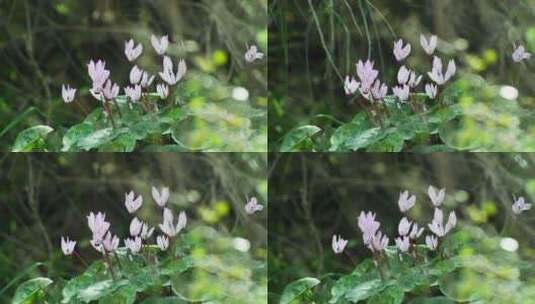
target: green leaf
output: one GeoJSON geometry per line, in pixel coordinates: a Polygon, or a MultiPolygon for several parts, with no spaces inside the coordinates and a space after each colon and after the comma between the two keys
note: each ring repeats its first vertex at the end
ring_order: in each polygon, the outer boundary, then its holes
{"type": "Polygon", "coordinates": [[[11,304],[27,304],[36,303],[34,301],[44,289],[48,286],[54,282],[48,278],[41,277],[39,278],[35,278],[30,280],[23,283],[17,288],[14,296],[11,304]]]}
{"type": "Polygon", "coordinates": [[[140,303],[143,304],[174,304],[191,303],[179,297],[151,297],[140,303]]]}
{"type": "Polygon", "coordinates": [[[280,149],[281,152],[295,152],[300,150],[305,145],[311,143],[311,137],[320,132],[322,130],[318,127],[313,125],[305,125],[307,126],[302,126],[294,129],[289,132],[284,136],[280,149]]]}
{"type": "Polygon", "coordinates": [[[387,287],[381,292],[371,297],[368,301],[369,304],[402,304],[404,296],[404,292],[402,288],[396,285],[392,285],[387,287]]]}
{"type": "Polygon", "coordinates": [[[421,298],[417,298],[411,301],[409,304],[455,304],[456,302],[447,298],[448,297],[437,297],[427,298],[419,297],[421,298]]]}
{"type": "Polygon", "coordinates": [[[418,267],[414,267],[408,270],[410,271],[404,273],[399,276],[397,283],[405,292],[410,292],[420,287],[427,287],[431,284],[430,280],[427,275],[423,271],[423,270],[418,267]]]}
{"type": "Polygon", "coordinates": [[[185,145],[158,145],[154,144],[156,145],[151,145],[144,147],[143,152],[152,152],[150,153],[159,152],[191,152],[191,150],[186,147],[183,146],[185,145]]]}
{"type": "Polygon", "coordinates": [[[161,268],[161,274],[164,275],[172,275],[181,273],[189,269],[194,266],[194,262],[192,258],[188,256],[178,260],[174,259],[169,261],[168,262],[163,264],[161,268]]]}
{"type": "Polygon", "coordinates": [[[83,301],[88,302],[98,300],[110,294],[119,288],[129,284],[129,281],[127,280],[114,281],[110,279],[102,281],[100,281],[94,284],[88,286],[78,291],[77,298],[83,301]]]}
{"type": "Polygon", "coordinates": [[[77,147],[77,143],[94,132],[94,126],[85,122],[74,126],[67,131],[63,138],[63,144],[62,151],[69,151],[77,147]]]}
{"type": "Polygon", "coordinates": [[[118,136],[118,137],[107,143],[102,144],[99,148],[99,151],[106,152],[133,152],[136,146],[136,142],[137,142],[136,138],[133,134],[129,133],[125,133],[118,136]]]}
{"type": "Polygon", "coordinates": [[[82,149],[88,151],[100,147],[100,146],[110,142],[120,134],[128,133],[130,131],[126,128],[116,130],[110,127],[111,128],[107,128],[95,131],[79,141],[78,146],[82,149]]]}
{"type": "Polygon", "coordinates": [[[316,286],[321,282],[317,278],[306,277],[293,282],[287,285],[283,292],[279,304],[288,304],[295,300],[300,298],[302,295],[316,286]]]}
{"type": "Polygon", "coordinates": [[[352,287],[357,285],[361,283],[363,279],[363,273],[357,272],[359,271],[354,271],[352,274],[341,277],[334,285],[331,289],[331,298],[329,303],[338,303],[340,299],[344,298],[346,294],[352,287]]]}
{"type": "Polygon", "coordinates": [[[54,129],[48,126],[42,125],[38,125],[25,130],[19,133],[12,148],[12,152],[30,152],[39,148],[43,148],[45,144],[44,140],[46,139],[47,135],[54,131],[54,129]]]}
{"type": "Polygon", "coordinates": [[[99,303],[104,304],[131,304],[135,302],[136,298],[136,286],[129,284],[131,285],[122,286],[112,293],[103,297],[99,301],[99,303]]]}
{"type": "Polygon", "coordinates": [[[371,145],[376,143],[384,138],[386,134],[382,128],[376,127],[378,128],[373,128],[357,134],[355,134],[349,138],[347,140],[345,144],[350,150],[356,151],[363,148],[366,148],[371,145]]]}
{"type": "Polygon", "coordinates": [[[365,300],[377,294],[387,287],[387,285],[379,279],[375,279],[373,280],[367,281],[356,286],[349,290],[345,295],[346,299],[355,303],[362,300],[365,300]]]}
{"type": "Polygon", "coordinates": [[[96,282],[94,275],[88,274],[82,274],[82,275],[74,278],[67,283],[62,292],[63,296],[62,303],[69,303],[77,299],[77,294],[78,296],[79,291],[90,286],[96,282]]]}
{"type": "Polygon", "coordinates": [[[405,141],[404,136],[398,133],[393,133],[388,135],[383,139],[375,143],[368,147],[367,152],[401,152],[403,149],[405,141]]]}
{"type": "Polygon", "coordinates": [[[358,264],[351,274],[342,277],[338,279],[331,289],[331,298],[329,303],[339,303],[340,299],[345,299],[345,295],[355,286],[367,281],[378,278],[379,275],[372,259],[367,259],[362,262],[358,264]]]}
{"type": "Polygon", "coordinates": [[[330,138],[331,148],[330,146],[330,151],[341,151],[348,150],[347,143],[352,137],[369,129],[372,127],[367,117],[364,113],[360,113],[355,116],[351,122],[343,125],[338,128],[330,138]]]}

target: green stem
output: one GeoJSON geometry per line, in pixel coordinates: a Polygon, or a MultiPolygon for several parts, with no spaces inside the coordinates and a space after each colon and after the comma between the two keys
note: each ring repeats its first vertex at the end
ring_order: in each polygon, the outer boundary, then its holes
{"type": "Polygon", "coordinates": [[[116,281],[116,277],[114,272],[112,262],[111,264],[111,259],[110,259],[108,254],[104,248],[102,246],[102,249],[104,253],[104,258],[109,270],[110,270],[111,275],[113,280],[116,281]]]}
{"type": "Polygon", "coordinates": [[[112,126],[115,130],[116,126],[115,123],[111,110],[108,105],[107,101],[105,100],[104,99],[103,106],[104,108],[109,117],[112,124],[112,126]]]}

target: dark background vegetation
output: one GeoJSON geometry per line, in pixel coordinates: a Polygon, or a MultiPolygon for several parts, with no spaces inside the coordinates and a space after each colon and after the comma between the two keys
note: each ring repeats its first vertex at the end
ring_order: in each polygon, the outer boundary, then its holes
{"type": "MultiPolygon", "coordinates": [[[[169,34],[171,42],[169,53],[174,59],[183,58],[187,60],[190,73],[187,80],[207,102],[217,102],[209,99],[213,92],[202,91],[207,74],[218,79],[217,85],[210,83],[212,90],[217,91],[223,87],[242,86],[249,90],[251,106],[266,111],[266,97],[267,77],[265,66],[261,64],[253,68],[247,67],[243,58],[247,44],[257,43],[264,52],[267,47],[266,12],[267,0],[102,0],[88,1],[66,0],[1,0],[0,8],[0,147],[10,146],[19,132],[31,126],[44,124],[49,125],[61,133],[67,128],[80,122],[90,109],[100,106],[89,94],[89,79],[86,66],[90,59],[104,59],[111,72],[111,78],[122,86],[127,83],[131,64],[127,62],[124,53],[124,42],[131,38],[144,44],[144,55],[136,63],[153,74],[161,70],[161,59],[155,53],[150,43],[150,37],[154,33],[158,36],[169,34]],[[66,82],[79,89],[77,101],[66,106],[61,99],[61,86],[66,82]]],[[[256,122],[252,127],[267,136],[265,117],[261,122],[256,122]]]]}
{"type": "MultiPolygon", "coordinates": [[[[445,211],[455,210],[459,220],[457,229],[463,230],[476,226],[485,232],[486,238],[497,237],[511,237],[519,242],[518,255],[526,261],[522,266],[489,266],[495,271],[502,271],[503,281],[493,281],[489,278],[464,284],[480,290],[487,288],[516,288],[515,278],[509,280],[505,273],[522,269],[528,273],[517,278],[522,282],[532,282],[533,262],[535,258],[535,215],[533,210],[514,218],[511,209],[514,196],[524,196],[529,204],[535,201],[535,155],[531,154],[439,153],[429,155],[364,153],[356,154],[339,154],[270,154],[269,199],[269,283],[270,299],[275,301],[289,283],[302,277],[315,277],[321,280],[338,273],[349,274],[355,266],[370,256],[369,250],[362,244],[362,237],[357,225],[357,217],[361,211],[374,211],[381,224],[381,230],[388,233],[391,246],[397,233],[397,226],[401,217],[397,203],[400,191],[408,190],[417,196],[415,208],[411,209],[409,217],[422,225],[431,222],[433,215],[433,207],[427,196],[428,185],[446,188],[445,211]],[[346,250],[350,257],[332,253],[331,242],[334,233],[350,241],[346,250]]],[[[478,260],[483,263],[487,258],[483,256],[478,260]]],[[[500,262],[510,259],[504,257],[500,262]]]]}
{"type": "Polygon", "coordinates": [[[343,92],[343,80],[346,74],[355,74],[355,63],[360,59],[373,59],[380,72],[380,78],[392,87],[399,65],[392,54],[393,42],[400,38],[412,43],[412,51],[407,64],[421,74],[431,70],[430,58],[424,55],[419,42],[420,34],[435,33],[440,39],[437,55],[456,60],[458,68],[457,79],[463,75],[474,74],[482,76],[492,85],[514,85],[520,92],[519,104],[532,110],[535,105],[535,76],[532,62],[525,65],[513,65],[511,58],[514,44],[524,43],[529,51],[535,52],[535,28],[532,23],[535,13],[535,1],[531,0],[398,0],[339,0],[316,1],[312,0],[272,0],[270,6],[269,42],[270,118],[269,124],[270,151],[277,150],[283,136],[297,126],[316,125],[328,133],[344,122],[348,122],[360,109],[358,103],[350,102],[343,92]]]}
{"type": "MultiPolygon", "coordinates": [[[[113,154],[4,154],[0,159],[0,302],[7,303],[18,284],[33,277],[42,276],[58,279],[69,279],[82,272],[86,268],[76,258],[63,256],[60,247],[60,236],[67,235],[77,241],[77,250],[89,264],[99,257],[89,244],[90,235],[86,217],[90,212],[104,211],[112,224],[112,230],[120,237],[127,236],[131,217],[124,206],[124,194],[132,190],[143,195],[144,205],[137,214],[144,220],[155,226],[161,221],[161,210],[157,209],[150,193],[151,186],[170,186],[171,194],[168,204],[175,214],[184,209],[188,216],[188,229],[203,226],[212,227],[224,236],[246,238],[251,244],[250,254],[258,261],[266,260],[267,233],[265,212],[253,217],[245,214],[244,207],[247,197],[256,196],[263,205],[267,200],[267,186],[266,175],[267,157],[260,154],[175,154],[157,153],[129,155],[113,154]]],[[[155,236],[160,232],[156,227],[155,236]]]]}

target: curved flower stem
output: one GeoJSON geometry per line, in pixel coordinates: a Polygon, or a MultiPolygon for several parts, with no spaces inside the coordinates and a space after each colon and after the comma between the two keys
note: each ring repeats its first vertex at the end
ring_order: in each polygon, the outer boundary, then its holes
{"type": "Polygon", "coordinates": [[[111,275],[113,280],[116,281],[116,277],[114,272],[112,262],[111,264],[111,259],[110,259],[108,254],[104,248],[103,250],[104,254],[104,258],[109,270],[110,270],[111,275]]]}
{"type": "Polygon", "coordinates": [[[75,102],[79,109],[82,110],[82,111],[86,116],[89,115],[89,111],[86,107],[82,106],[83,105],[79,102],[75,102]]]}
{"type": "Polygon", "coordinates": [[[150,106],[152,105],[151,104],[146,94],[143,94],[142,96],[143,102],[146,108],[147,112],[154,112],[154,108],[150,106]]]}
{"type": "Polygon", "coordinates": [[[122,270],[122,265],[119,258],[117,254],[114,255],[115,257],[120,270],[122,270]]]}
{"type": "Polygon", "coordinates": [[[122,118],[122,112],[121,112],[119,104],[115,98],[114,97],[113,101],[115,105],[117,108],[118,113],[120,118],[122,118]]]}
{"type": "Polygon", "coordinates": [[[374,263],[379,273],[380,277],[383,282],[385,281],[385,275],[380,263],[380,259],[378,255],[376,254],[374,254],[373,257],[374,263]]]}
{"type": "Polygon", "coordinates": [[[73,251],[74,254],[87,269],[88,265],[82,257],[75,251],[73,251]]]}
{"type": "Polygon", "coordinates": [[[351,262],[353,266],[354,267],[358,266],[357,265],[353,258],[351,256],[347,251],[344,251],[345,257],[346,255],[351,262]]]}
{"type": "Polygon", "coordinates": [[[112,126],[115,130],[116,127],[114,119],[111,111],[106,100],[103,102],[103,106],[105,110],[109,117],[112,124],[112,126]]]}
{"type": "Polygon", "coordinates": [[[370,119],[373,124],[377,126],[377,123],[372,113],[368,107],[366,103],[367,103],[367,100],[364,98],[363,97],[364,102],[360,103],[365,111],[369,119],[370,119]]]}

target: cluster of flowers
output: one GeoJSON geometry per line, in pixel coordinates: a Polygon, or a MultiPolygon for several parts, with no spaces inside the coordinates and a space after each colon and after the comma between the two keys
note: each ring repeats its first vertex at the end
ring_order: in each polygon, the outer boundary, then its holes
{"type": "MultiPolygon", "coordinates": [[[[352,95],[359,91],[364,98],[372,102],[382,102],[388,93],[388,88],[386,84],[382,84],[378,78],[379,74],[378,70],[374,70],[374,62],[368,60],[364,63],[360,59],[357,65],[357,76],[361,82],[359,82],[352,76],[347,76],[344,85],[345,91],[347,95],[352,95]]],[[[437,95],[438,89],[437,85],[441,86],[447,83],[456,73],[456,65],[454,60],[450,60],[446,71],[443,70],[443,62],[439,57],[435,56],[433,60],[432,71],[427,73],[429,77],[435,84],[429,83],[425,85],[425,91],[429,98],[435,99],[437,95]]],[[[393,93],[398,99],[400,103],[406,103],[409,99],[411,89],[416,89],[422,81],[423,76],[402,65],[399,70],[397,75],[398,85],[392,88],[393,93]]],[[[400,39],[394,43],[394,56],[398,62],[402,62],[408,58],[412,50],[411,43],[404,44],[404,41],[400,39]]],[[[438,37],[434,35],[428,39],[421,34],[421,45],[425,52],[430,56],[434,55],[438,42],[438,37]]]]}
{"type": "MultiPolygon", "coordinates": [[[[444,215],[441,207],[446,195],[445,189],[438,189],[430,185],[427,193],[435,209],[432,222],[427,225],[429,230],[432,234],[427,235],[425,239],[425,244],[429,249],[433,251],[437,249],[439,244],[439,239],[445,237],[457,224],[457,218],[454,211],[450,212],[446,223],[444,223],[444,215]]],[[[379,231],[380,223],[375,220],[376,214],[369,212],[361,212],[358,218],[358,226],[362,233],[363,237],[363,242],[374,254],[379,253],[387,247],[390,239],[379,231]]],[[[399,251],[406,254],[414,246],[416,241],[424,233],[424,228],[418,226],[417,222],[412,222],[405,216],[400,221],[398,227],[399,236],[395,240],[396,246],[399,251]]],[[[405,215],[414,206],[416,201],[416,196],[405,191],[400,193],[398,204],[401,213],[405,215]]],[[[531,209],[532,205],[525,202],[524,197],[520,197],[514,200],[512,207],[512,211],[515,215],[519,215],[524,212],[531,209]]],[[[332,248],[335,254],[342,253],[347,245],[348,241],[339,236],[333,234],[332,241],[332,248]]]]}
{"type": "MultiPolygon", "coordinates": [[[[436,250],[438,246],[438,239],[446,236],[457,224],[457,218],[454,211],[449,212],[448,222],[444,223],[444,216],[441,207],[446,195],[445,189],[438,189],[430,185],[427,193],[435,209],[433,220],[427,225],[429,230],[432,234],[427,235],[425,239],[426,246],[431,250],[436,250]]],[[[405,215],[400,221],[398,227],[398,232],[399,236],[395,239],[396,246],[400,252],[405,253],[409,252],[414,247],[417,240],[424,233],[424,227],[419,227],[418,223],[410,221],[405,214],[416,204],[416,196],[409,193],[409,191],[405,191],[400,193],[398,204],[401,213],[405,215]]],[[[361,212],[358,218],[358,226],[362,233],[363,242],[372,252],[374,256],[384,250],[389,245],[389,238],[380,231],[380,223],[376,219],[376,214],[369,212],[361,212]]],[[[348,243],[340,236],[333,235],[332,244],[333,251],[337,254],[342,253],[348,243]]]]}
{"type": "MultiPolygon", "coordinates": [[[[185,212],[183,211],[179,213],[177,223],[175,224],[173,212],[166,206],[169,196],[169,188],[165,187],[159,190],[152,186],[152,196],[158,207],[163,208],[163,223],[159,224],[159,228],[163,234],[156,237],[156,243],[161,251],[166,251],[169,246],[170,239],[176,236],[186,227],[187,219],[185,212]]],[[[118,249],[120,241],[119,237],[110,231],[111,224],[106,219],[106,214],[99,212],[95,215],[92,211],[87,217],[87,222],[92,234],[92,238],[90,243],[95,250],[107,257],[118,249]]],[[[154,232],[155,228],[140,220],[135,216],[131,222],[129,227],[130,237],[124,239],[124,245],[132,254],[136,254],[140,252],[143,246],[143,243],[147,244],[154,232]]],[[[131,192],[125,194],[125,206],[129,214],[134,214],[140,209],[143,204],[143,196],[131,192]]],[[[65,255],[72,255],[75,251],[76,241],[70,240],[69,237],[61,237],[61,249],[65,255]]]]}
{"type": "MultiPolygon", "coordinates": [[[[94,98],[103,103],[105,113],[113,120],[111,111],[107,102],[114,101],[119,109],[116,100],[120,92],[120,87],[110,79],[110,72],[106,67],[106,62],[102,60],[91,60],[87,66],[90,79],[91,77],[92,85],[90,91],[94,98]]],[[[164,101],[169,95],[169,88],[177,84],[185,75],[187,71],[187,66],[185,61],[181,59],[178,64],[177,71],[175,72],[173,61],[166,53],[169,46],[169,39],[167,35],[160,38],[153,35],[151,38],[151,44],[158,55],[163,57],[163,71],[159,72],[159,76],[163,82],[156,85],[156,90],[159,97],[164,101]]],[[[130,84],[123,89],[130,105],[137,103],[145,97],[155,79],[155,75],[152,75],[135,65],[132,68],[129,76],[130,84]]],[[[133,39],[130,40],[125,42],[125,48],[124,52],[126,57],[129,62],[133,63],[140,57],[143,52],[143,44],[136,45],[133,39]]],[[[76,89],[68,85],[62,85],[62,97],[67,104],[71,102],[75,99],[76,89]]]]}
{"type": "MultiPolygon", "coordinates": [[[[368,59],[365,63],[360,59],[356,65],[357,78],[360,82],[353,76],[346,76],[344,83],[344,90],[347,95],[354,95],[359,91],[362,96],[371,102],[376,102],[381,103],[387,95],[389,89],[387,85],[383,83],[378,79],[379,71],[374,68],[374,62],[368,59]]],[[[456,73],[456,64],[454,60],[450,60],[446,70],[444,71],[442,59],[434,55],[433,59],[432,70],[426,74],[432,82],[425,85],[425,92],[428,97],[433,100],[437,97],[439,86],[444,86],[456,73]]],[[[397,76],[398,85],[391,88],[393,93],[397,98],[400,103],[405,103],[409,100],[411,91],[417,88],[422,80],[423,76],[402,65],[399,70],[397,76]]],[[[408,58],[412,49],[411,44],[405,44],[402,39],[394,42],[394,56],[398,62],[402,62],[408,58]]],[[[436,50],[438,41],[438,36],[432,35],[428,40],[424,35],[420,35],[420,44],[427,55],[433,56],[436,50]]],[[[513,52],[513,61],[520,62],[531,58],[531,54],[526,52],[524,46],[520,46],[513,52]]]]}
{"type": "MultiPolygon", "coordinates": [[[[156,90],[159,97],[164,100],[169,96],[169,86],[173,86],[182,80],[187,71],[187,67],[186,62],[182,59],[179,61],[177,71],[174,71],[174,64],[171,58],[165,55],[169,46],[169,39],[167,35],[160,38],[152,35],[151,39],[151,43],[154,49],[159,56],[163,56],[163,71],[158,73],[164,83],[156,84],[156,90]]],[[[109,79],[110,75],[110,71],[106,69],[106,62],[100,59],[95,63],[92,59],[88,65],[88,73],[92,81],[92,87],[91,92],[94,97],[105,104],[109,101],[114,100],[119,95],[120,87],[109,79]]],[[[134,103],[140,101],[143,96],[143,92],[150,88],[155,79],[155,76],[134,65],[131,70],[129,77],[131,85],[124,88],[125,95],[134,103]]],[[[125,42],[125,56],[130,63],[134,62],[140,57],[143,52],[143,44],[136,45],[133,39],[130,40],[125,42]]],[[[245,57],[246,62],[251,63],[264,58],[264,54],[258,51],[257,45],[247,46],[245,57]]],[[[74,100],[77,89],[71,87],[68,85],[62,85],[62,96],[65,103],[70,103],[74,100]]]]}

